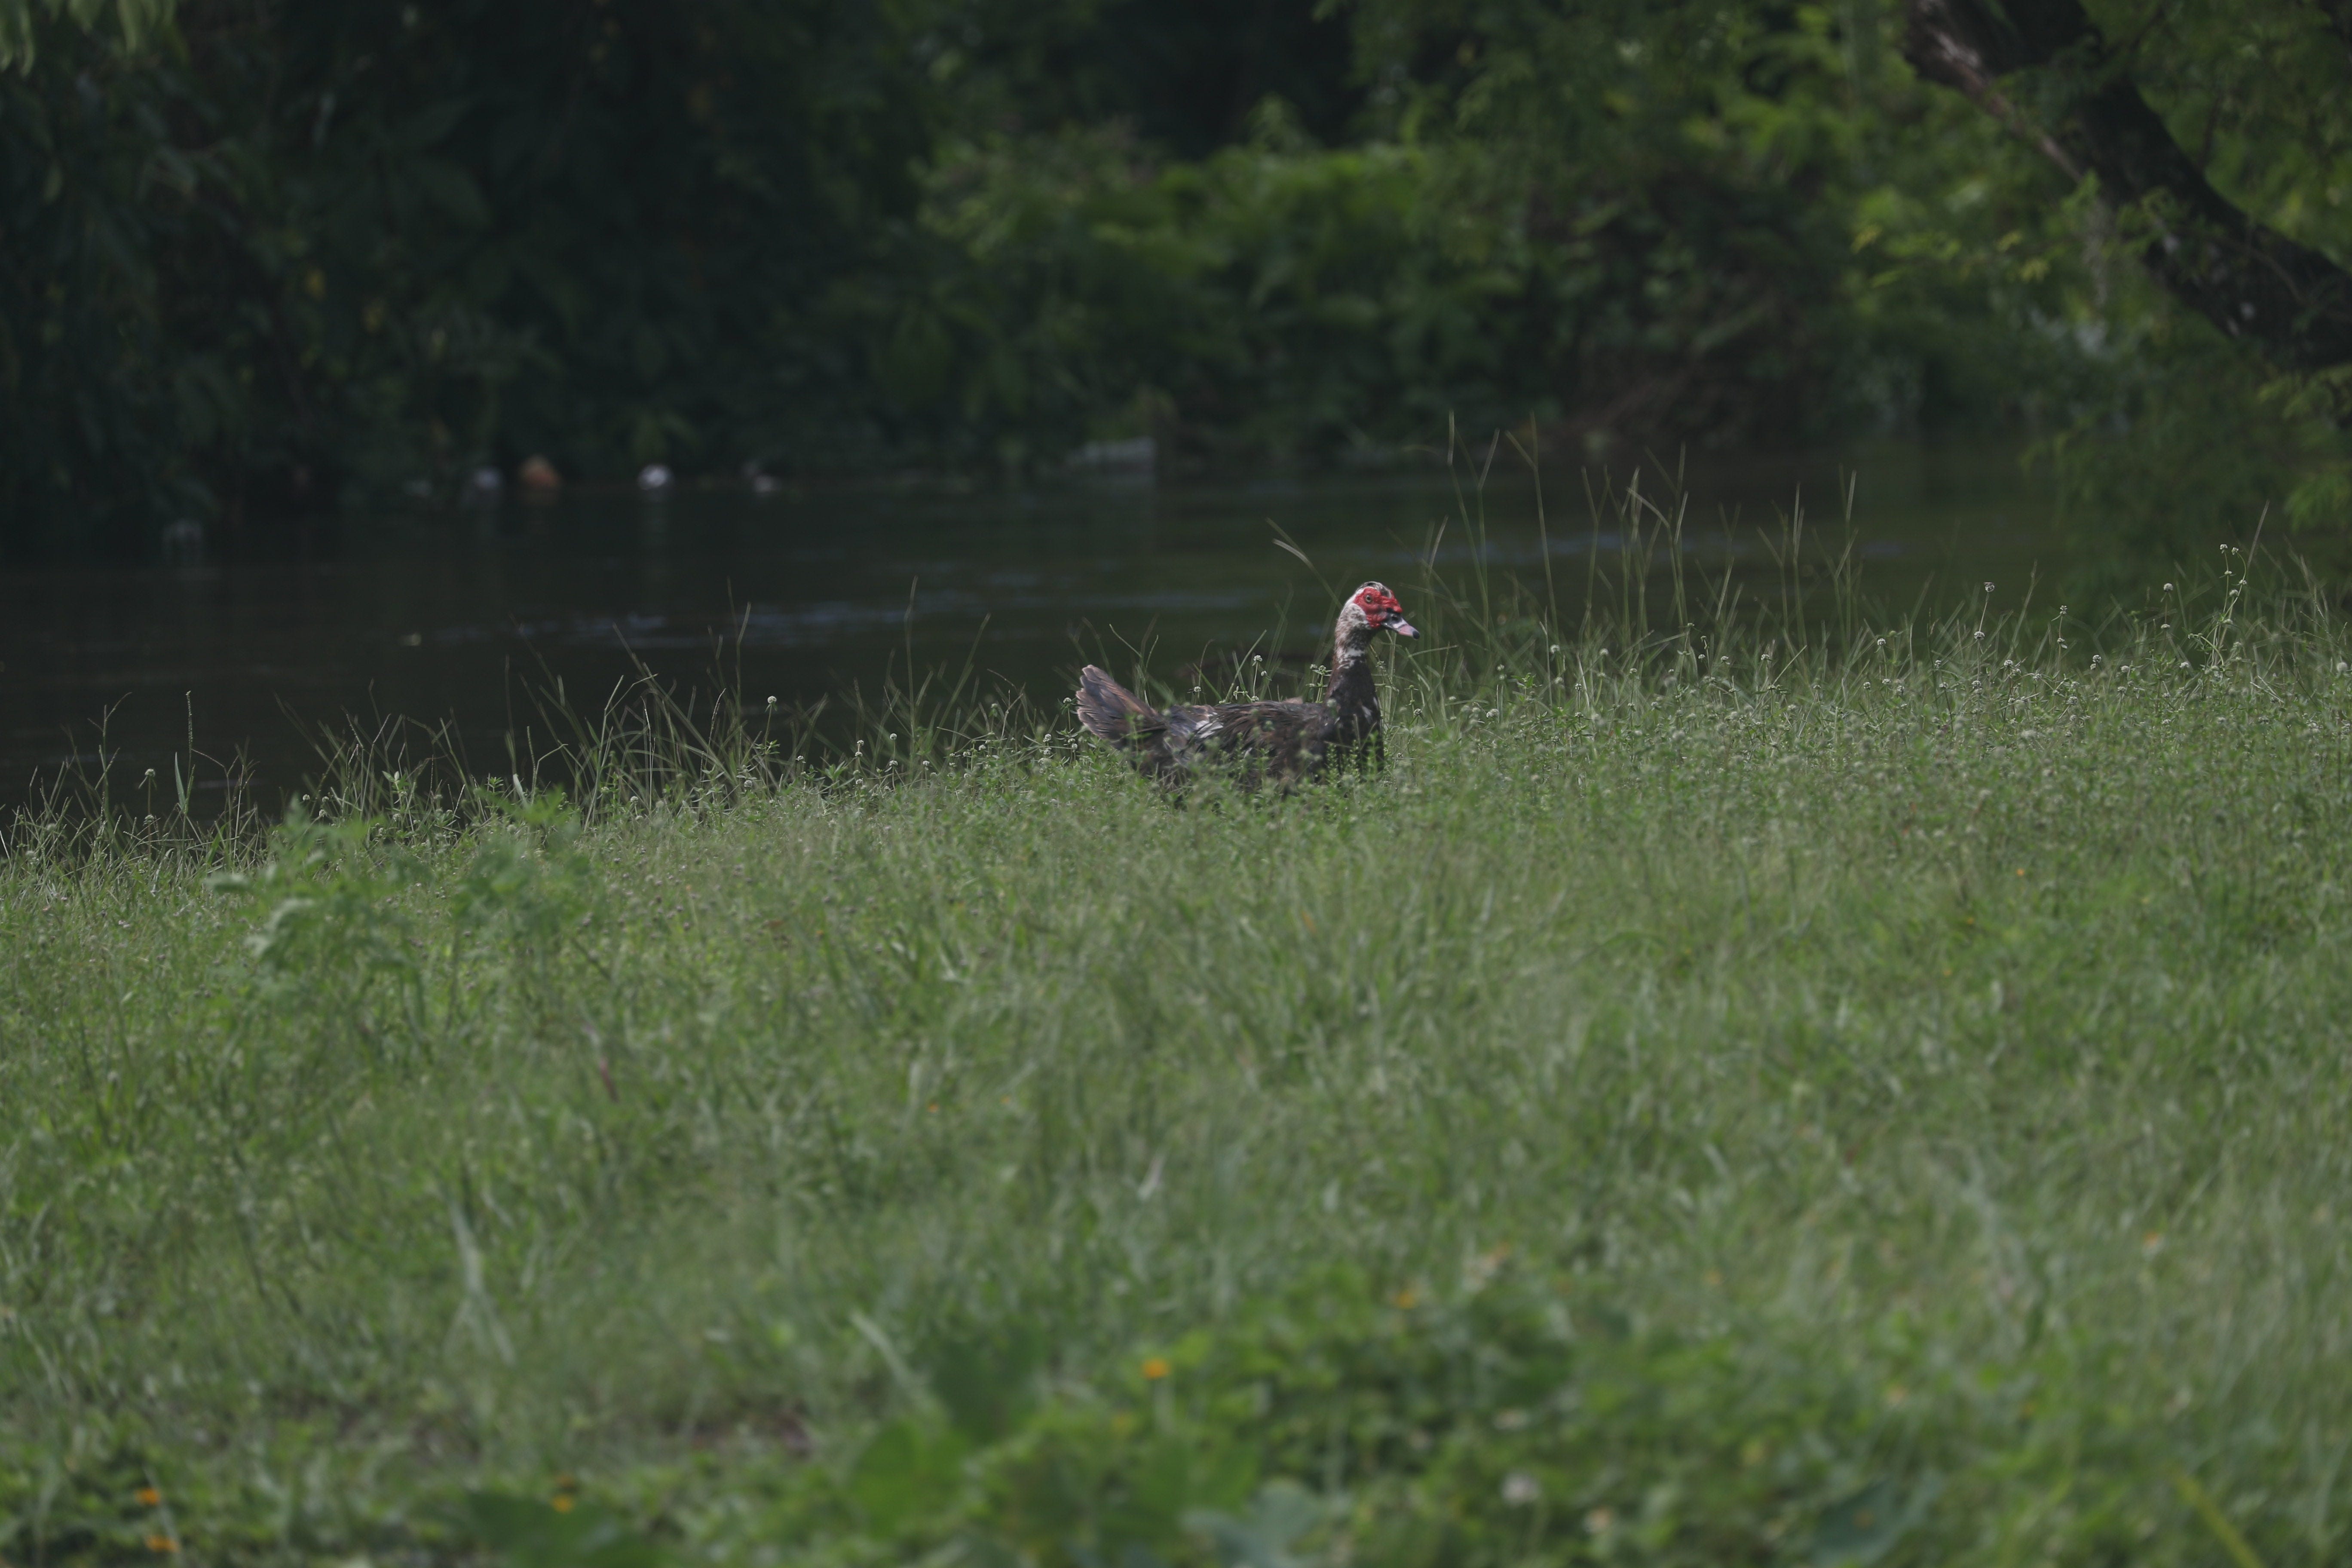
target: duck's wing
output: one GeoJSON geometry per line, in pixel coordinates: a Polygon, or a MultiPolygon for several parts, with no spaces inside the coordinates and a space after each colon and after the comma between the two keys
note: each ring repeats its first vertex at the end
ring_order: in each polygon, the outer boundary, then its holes
{"type": "Polygon", "coordinates": [[[1261,776],[1286,782],[1310,774],[1321,767],[1334,721],[1325,704],[1291,700],[1178,707],[1168,711],[1171,746],[1179,744],[1191,759],[1224,761],[1241,769],[1244,782],[1254,782],[1261,776]]]}

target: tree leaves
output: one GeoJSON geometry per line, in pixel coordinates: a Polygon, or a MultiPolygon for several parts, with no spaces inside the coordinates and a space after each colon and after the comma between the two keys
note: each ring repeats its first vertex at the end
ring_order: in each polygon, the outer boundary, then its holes
{"type": "Polygon", "coordinates": [[[31,66],[37,53],[38,25],[43,18],[62,19],[90,34],[104,34],[109,43],[127,51],[135,50],[170,26],[177,0],[0,0],[0,70],[31,66]]]}

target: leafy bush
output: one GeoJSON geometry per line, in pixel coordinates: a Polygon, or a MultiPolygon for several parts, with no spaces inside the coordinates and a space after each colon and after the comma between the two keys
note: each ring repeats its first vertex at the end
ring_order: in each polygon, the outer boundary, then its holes
{"type": "MultiPolygon", "coordinates": [[[[2200,321],[2182,321],[2137,271],[2133,239],[1956,96],[1923,89],[1894,55],[1895,4],[1609,6],[1370,0],[1318,22],[1305,0],[1275,6],[1298,69],[1238,71],[1255,100],[1170,117],[1168,91],[1243,46],[1190,5],[1095,0],[613,4],[543,16],[465,0],[370,10],[283,0],[259,9],[195,2],[126,39],[37,0],[5,0],[0,15],[37,47],[0,76],[0,220],[16,239],[0,260],[0,547],[145,549],[170,518],[204,517],[239,537],[249,516],[451,500],[475,468],[543,453],[573,478],[614,480],[652,458],[709,474],[751,463],[813,473],[907,464],[1034,474],[1089,437],[1159,434],[1190,461],[1347,458],[1531,417],[1592,447],[1822,441],[1869,429],[2036,431],[2120,553],[2188,539],[2299,482],[2297,520],[2330,523],[2343,495],[2334,384],[2276,384],[2200,321]]],[[[2277,158],[2244,105],[2261,81],[2198,26],[2188,65],[2153,78],[2221,130],[2215,156],[2284,223],[2325,243],[2334,115],[2315,119],[2323,147],[2277,158]]],[[[2252,55],[2315,92],[2287,19],[2267,5],[2252,55]]]]}
{"type": "MultiPolygon", "coordinates": [[[[1747,1317],[1700,1335],[1642,1326],[1569,1275],[1545,1281],[1494,1254],[1474,1260],[1444,1299],[1343,1271],[1307,1282],[1087,1384],[1042,1380],[1038,1361],[1004,1341],[947,1346],[905,1384],[909,1407],[840,1453],[811,1461],[620,1474],[602,1488],[562,1476],[539,1494],[494,1488],[383,1516],[310,1522],[312,1549],[379,1548],[446,1557],[472,1540],[520,1568],[635,1568],[667,1562],[895,1563],[919,1558],[1058,1568],[1561,1562],[1649,1564],[1954,1563],[2200,1562],[2243,1534],[2158,1436],[2162,1418],[2111,1403],[2087,1347],[2053,1338],[2020,1363],[1954,1362],[1927,1322],[1901,1314],[1843,1345],[1747,1317]]],[[[270,1559],[258,1497],[161,1491],[134,1445],[100,1464],[5,1475],[0,1543],[59,1563],[106,1561],[182,1538],[220,1562],[270,1559]]],[[[2240,1434],[2223,1468],[2241,1478],[2275,1460],[2276,1437],[2240,1434]]],[[[2284,1533],[2258,1520],[2256,1540],[2284,1533]]]]}

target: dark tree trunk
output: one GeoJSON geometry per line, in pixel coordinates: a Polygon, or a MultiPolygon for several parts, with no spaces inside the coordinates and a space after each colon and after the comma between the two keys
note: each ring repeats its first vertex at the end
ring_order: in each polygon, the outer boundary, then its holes
{"type": "MultiPolygon", "coordinates": [[[[1924,78],[1961,91],[2032,142],[2075,179],[2096,175],[2102,198],[2116,207],[2142,202],[2158,227],[2143,258],[2163,286],[2234,338],[2249,342],[2283,369],[2308,371],[2352,363],[2352,276],[2327,257],[2259,223],[2216,191],[2117,63],[2077,0],[1908,0],[1903,53],[1924,78]],[[2050,68],[2053,107],[2043,119],[2032,116],[1999,84],[2015,72],[2050,68]]],[[[2322,0],[2330,20],[2352,46],[2352,0],[2322,0]]]]}

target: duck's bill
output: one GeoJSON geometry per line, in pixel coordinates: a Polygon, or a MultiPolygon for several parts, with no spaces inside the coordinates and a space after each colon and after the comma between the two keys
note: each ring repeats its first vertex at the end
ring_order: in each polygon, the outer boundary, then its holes
{"type": "Polygon", "coordinates": [[[1419,635],[1415,627],[1401,617],[1391,616],[1383,623],[1385,628],[1402,637],[1408,638],[1416,638],[1419,635]]]}

